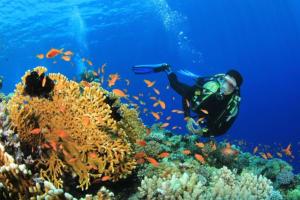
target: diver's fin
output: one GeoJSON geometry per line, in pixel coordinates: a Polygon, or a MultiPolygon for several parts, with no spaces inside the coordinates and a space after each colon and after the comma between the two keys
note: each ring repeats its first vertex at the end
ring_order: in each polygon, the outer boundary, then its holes
{"type": "Polygon", "coordinates": [[[166,63],[162,63],[158,64],[153,64],[141,65],[137,65],[133,67],[132,68],[133,72],[136,74],[142,74],[155,73],[164,71],[169,69],[171,67],[166,63]]]}

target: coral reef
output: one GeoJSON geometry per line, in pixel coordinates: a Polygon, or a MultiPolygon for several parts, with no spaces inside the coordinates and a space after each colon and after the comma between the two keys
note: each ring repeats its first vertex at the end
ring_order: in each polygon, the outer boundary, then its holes
{"type": "Polygon", "coordinates": [[[50,74],[46,75],[46,68],[38,67],[31,71],[27,71],[22,78],[22,82],[17,85],[14,94],[8,102],[8,110],[11,122],[11,128],[18,133],[20,140],[22,150],[26,156],[32,155],[33,159],[38,161],[37,166],[41,176],[49,181],[53,181],[54,185],[60,189],[63,185],[63,178],[65,173],[74,176],[78,176],[79,187],[86,190],[93,181],[105,177],[111,181],[116,181],[122,178],[126,178],[136,166],[136,162],[133,156],[134,149],[132,144],[138,139],[140,133],[144,132],[144,127],[139,118],[135,110],[130,110],[126,105],[122,105],[117,97],[102,88],[96,83],[77,83],[73,81],[69,81],[66,77],[60,74],[50,74]]]}
{"type": "Polygon", "coordinates": [[[226,200],[239,199],[254,199],[261,200],[270,198],[273,191],[273,189],[271,181],[261,176],[256,176],[250,173],[243,173],[239,176],[228,169],[228,168],[224,167],[223,168],[214,170],[210,179],[207,179],[203,176],[195,173],[189,174],[186,172],[179,176],[175,174],[167,178],[163,178],[156,176],[150,177],[146,177],[142,180],[137,197],[141,199],[185,199],[189,200],[196,199],[201,199],[205,200],[214,199],[222,199],[226,200]]]}

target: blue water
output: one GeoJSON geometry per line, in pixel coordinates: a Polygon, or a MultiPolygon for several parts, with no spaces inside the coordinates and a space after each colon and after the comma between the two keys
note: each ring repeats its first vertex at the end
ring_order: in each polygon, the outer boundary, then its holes
{"type": "MultiPolygon", "coordinates": [[[[132,81],[128,89],[131,96],[140,93],[154,92],[144,86],[143,79],[157,80],[155,87],[162,92],[160,98],[167,102],[167,109],[164,113],[163,119],[169,115],[171,109],[181,109],[181,99],[174,91],[164,89],[168,83],[165,73],[146,76],[136,76],[130,70],[131,66],[138,64],[167,62],[172,65],[174,70],[187,69],[199,75],[211,75],[217,73],[223,73],[232,67],[238,70],[244,75],[244,83],[241,88],[242,100],[239,116],[232,127],[224,137],[238,140],[242,139],[250,143],[250,149],[257,144],[267,144],[276,145],[280,143],[285,146],[292,142],[292,149],[296,159],[294,166],[299,169],[300,116],[299,94],[300,80],[299,76],[300,56],[300,2],[296,0],[230,0],[187,0],[183,1],[175,0],[170,1],[162,0],[73,0],[57,1],[29,0],[25,1],[17,0],[0,0],[0,74],[5,77],[2,92],[12,92],[15,84],[19,81],[25,70],[30,69],[38,65],[46,66],[51,72],[61,72],[71,78],[78,75],[87,65],[81,62],[81,58],[89,58],[93,63],[96,70],[102,63],[107,63],[106,74],[118,72],[123,79],[127,78],[132,81]],[[56,58],[58,64],[52,64],[53,60],[39,60],[35,56],[40,53],[45,53],[52,47],[70,50],[76,53],[74,60],[75,66],[56,58]],[[175,101],[171,100],[174,95],[175,101]]],[[[173,114],[172,125],[185,126],[182,117],[173,114]]],[[[155,122],[152,116],[142,115],[144,122],[149,125],[155,122]]],[[[152,107],[151,100],[146,99],[147,107],[156,111],[160,110],[152,107]]],[[[115,86],[122,89],[126,87],[124,83],[120,82],[115,86]]],[[[181,80],[193,84],[190,79],[180,76],[181,80]]],[[[180,134],[185,130],[175,130],[180,134]]]]}

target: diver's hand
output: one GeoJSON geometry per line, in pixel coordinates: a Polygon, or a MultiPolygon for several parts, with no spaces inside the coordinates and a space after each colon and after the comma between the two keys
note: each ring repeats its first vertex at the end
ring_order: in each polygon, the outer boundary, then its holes
{"type": "Polygon", "coordinates": [[[193,134],[201,135],[202,137],[203,133],[202,128],[200,126],[193,118],[189,118],[187,122],[187,125],[186,126],[189,132],[193,134]]]}

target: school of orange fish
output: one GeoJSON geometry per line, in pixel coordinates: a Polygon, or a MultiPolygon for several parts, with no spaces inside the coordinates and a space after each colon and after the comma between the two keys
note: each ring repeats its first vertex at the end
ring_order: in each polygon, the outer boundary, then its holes
{"type": "MultiPolygon", "coordinates": [[[[166,111],[167,106],[164,100],[162,100],[160,90],[155,87],[157,81],[148,80],[144,80],[145,87],[149,90],[146,96],[142,91],[135,95],[127,95],[128,89],[123,89],[115,88],[117,81],[125,81],[125,86],[130,86],[130,79],[122,79],[118,73],[108,74],[107,86],[112,89],[112,91],[115,95],[123,98],[146,116],[152,116],[155,121],[159,121],[160,125],[160,128],[169,128],[172,130],[183,128],[180,126],[174,126],[170,127],[170,120],[171,120],[173,116],[169,114],[163,121],[163,111],[166,111]],[[146,106],[147,100],[144,98],[150,99],[153,103],[153,110],[146,107],[142,108],[142,106],[146,106]],[[159,107],[160,107],[161,111],[153,111],[159,107]]],[[[266,159],[270,159],[274,157],[285,158],[292,162],[295,158],[292,151],[292,144],[288,144],[285,148],[280,144],[272,149],[270,145],[259,145],[253,147],[252,153],[266,159]]],[[[59,56],[63,61],[70,62],[72,61],[73,52],[68,50],[51,48],[46,54],[39,54],[35,57],[39,59],[52,59],[59,56]]],[[[142,164],[147,161],[157,168],[159,166],[159,162],[154,158],[147,156],[145,152],[139,152],[135,154],[135,156],[137,163],[142,164]]],[[[99,78],[101,85],[105,83],[105,69],[107,65],[103,63],[97,70],[93,71],[93,75],[99,78]]],[[[224,155],[238,154],[238,151],[232,149],[230,143],[227,143],[226,147],[221,150],[224,155]]],[[[41,146],[44,148],[52,148],[55,150],[62,147],[58,147],[56,141],[50,141],[49,144],[46,143],[41,146]]],[[[194,158],[204,165],[205,159],[201,154],[194,154],[194,158]]],[[[234,140],[240,146],[249,149],[246,142],[242,140],[234,140]]],[[[180,109],[172,109],[169,113],[183,115],[184,111],[180,109]]],[[[165,158],[169,156],[171,152],[163,152],[156,158],[165,158]]],[[[69,137],[62,129],[56,133],[60,137],[69,137]]],[[[140,140],[135,143],[142,147],[146,147],[147,142],[143,140],[140,140]]],[[[37,128],[32,130],[30,134],[40,134],[44,131],[37,128]]],[[[83,116],[82,119],[83,124],[87,125],[90,120],[88,116],[83,116]]],[[[83,80],[79,83],[84,87],[90,87],[90,83],[83,80]]],[[[88,65],[93,66],[93,62],[85,58],[82,58],[82,62],[86,62],[88,65]]],[[[106,181],[111,178],[105,176],[96,181],[106,181]]],[[[206,145],[200,142],[195,144],[197,147],[202,148],[206,145]]],[[[182,151],[183,154],[190,155],[191,151],[188,149],[182,151]]],[[[69,162],[76,162],[76,158],[70,158],[69,162]]],[[[216,143],[211,144],[212,149],[216,149],[216,143]]],[[[43,88],[46,82],[46,78],[45,77],[42,83],[43,88]]],[[[208,110],[201,110],[203,113],[208,114],[208,110]]],[[[151,130],[147,128],[147,134],[151,134],[151,130]]],[[[170,85],[166,85],[166,90],[170,89],[170,85]]],[[[177,99],[172,95],[172,102],[177,99]]],[[[205,118],[199,118],[198,122],[202,121],[205,118]]],[[[65,110],[62,105],[61,111],[65,110]]],[[[55,60],[52,64],[56,64],[55,60]]],[[[187,100],[187,104],[189,107],[189,103],[187,100]]],[[[297,145],[300,145],[299,141],[297,145]]]]}

